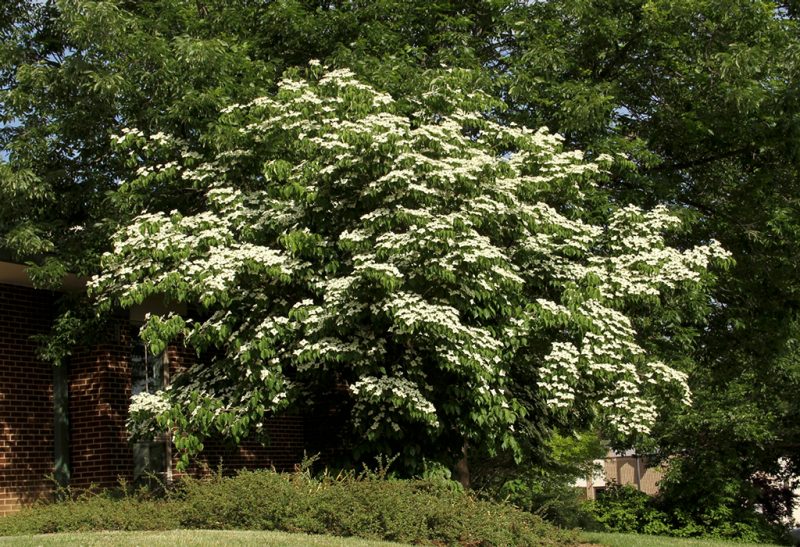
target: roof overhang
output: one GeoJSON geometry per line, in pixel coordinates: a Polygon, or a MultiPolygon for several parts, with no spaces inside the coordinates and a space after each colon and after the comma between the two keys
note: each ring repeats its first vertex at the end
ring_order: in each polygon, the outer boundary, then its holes
{"type": "MultiPolygon", "coordinates": [[[[6,284],[26,287],[35,288],[33,283],[29,275],[27,266],[10,262],[0,261],[0,284],[6,284]]],[[[60,290],[64,292],[81,292],[86,290],[86,279],[77,276],[73,274],[66,274],[62,280],[60,290]]]]}
{"type": "MultiPolygon", "coordinates": [[[[152,295],[140,304],[132,306],[129,311],[129,317],[132,322],[139,323],[144,322],[148,314],[165,315],[172,313],[184,316],[188,313],[186,304],[169,301],[162,295],[152,295]]],[[[32,288],[36,288],[33,283],[28,273],[28,266],[0,260],[0,284],[5,284],[32,288]]],[[[85,292],[87,280],[73,274],[66,274],[63,279],[59,290],[65,293],[85,292]]]]}

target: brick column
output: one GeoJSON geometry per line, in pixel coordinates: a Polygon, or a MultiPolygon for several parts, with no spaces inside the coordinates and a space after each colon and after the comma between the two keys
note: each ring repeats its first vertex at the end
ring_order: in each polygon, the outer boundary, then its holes
{"type": "Polygon", "coordinates": [[[71,486],[81,488],[90,486],[113,487],[118,483],[118,476],[131,482],[133,470],[133,457],[125,426],[130,398],[131,384],[130,361],[131,343],[128,320],[115,320],[102,337],[104,343],[76,351],[71,360],[69,382],[71,486]]]}
{"type": "Polygon", "coordinates": [[[52,365],[36,358],[36,344],[29,337],[48,332],[52,321],[54,294],[25,287],[0,284],[0,515],[16,510],[19,506],[52,495],[52,484],[46,477],[53,472],[54,458],[53,433],[52,365]]]}

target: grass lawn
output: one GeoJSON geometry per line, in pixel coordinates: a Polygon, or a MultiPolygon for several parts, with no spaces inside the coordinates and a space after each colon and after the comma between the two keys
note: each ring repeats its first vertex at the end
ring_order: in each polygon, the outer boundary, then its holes
{"type": "MultiPolygon", "coordinates": [[[[70,545],[93,546],[138,546],[142,545],[155,546],[193,545],[215,546],[242,545],[255,545],[269,547],[294,547],[307,546],[330,547],[399,547],[404,544],[340,537],[285,533],[280,532],[218,530],[173,530],[152,532],[101,532],[67,533],[0,537],[0,547],[11,546],[53,546],[70,545]]],[[[769,547],[772,544],[758,544],[695,539],[689,539],[629,534],[587,532],[582,534],[582,539],[600,545],[611,547],[769,547]]]]}
{"type": "Polygon", "coordinates": [[[586,532],[581,535],[584,539],[610,547],[687,547],[691,546],[704,547],[768,547],[773,544],[760,544],[732,542],[717,540],[687,539],[633,534],[605,533],[586,532]]]}
{"type": "Polygon", "coordinates": [[[401,544],[358,539],[277,532],[254,531],[206,530],[173,530],[152,532],[102,532],[68,533],[0,537],[0,546],[49,546],[53,545],[110,546],[163,546],[186,545],[220,546],[237,545],[255,545],[269,547],[290,547],[307,546],[330,547],[383,547],[400,546],[401,544]]]}

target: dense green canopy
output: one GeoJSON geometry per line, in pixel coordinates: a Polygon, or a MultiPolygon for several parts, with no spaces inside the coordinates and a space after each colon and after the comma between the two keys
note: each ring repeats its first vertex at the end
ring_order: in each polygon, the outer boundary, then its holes
{"type": "Polygon", "coordinates": [[[427,92],[446,66],[464,68],[457,85],[466,93],[477,88],[502,99],[511,108],[493,113],[498,122],[550,128],[589,154],[625,151],[634,163],[616,165],[604,188],[609,200],[643,206],[667,205],[691,222],[671,243],[684,248],[718,239],[736,261],[718,284],[706,310],[664,300],[659,313],[636,320],[646,347],[688,372],[695,405],[660,422],[654,432],[655,444],[666,453],[685,456],[666,495],[691,507],[753,507],[760,492],[751,488],[756,471],[775,472],[781,456],[800,466],[800,366],[798,348],[800,225],[800,114],[798,9],[794,2],[743,0],[722,3],[707,0],[395,1],[84,1],[9,1],[0,6],[0,100],[2,163],[0,167],[0,235],[5,253],[34,262],[42,284],[66,271],[94,274],[114,230],[143,209],[190,211],[203,201],[166,181],[156,192],[118,184],[135,178],[137,162],[113,148],[111,138],[127,126],[183,138],[201,155],[212,152],[205,134],[221,108],[274,90],[286,68],[305,66],[310,59],[351,69],[364,81],[398,98],[398,111],[412,113],[415,106],[402,100],[427,92]],[[710,309],[710,320],[705,327],[699,319],[710,309]],[[657,334],[667,330],[677,333],[667,340],[657,334]]]}

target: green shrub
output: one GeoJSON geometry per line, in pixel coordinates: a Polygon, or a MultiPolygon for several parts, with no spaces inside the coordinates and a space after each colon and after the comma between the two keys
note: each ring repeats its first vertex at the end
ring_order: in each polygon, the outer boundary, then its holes
{"type": "Polygon", "coordinates": [[[26,509],[18,514],[0,519],[0,535],[11,534],[101,530],[155,530],[179,528],[278,530],[292,532],[320,533],[413,543],[445,545],[562,545],[575,543],[575,535],[555,529],[538,517],[507,505],[478,500],[443,480],[395,480],[369,474],[344,473],[336,477],[326,475],[315,479],[305,473],[281,474],[271,471],[244,471],[233,477],[216,476],[208,480],[185,479],[163,499],[157,500],[143,492],[125,496],[102,494],[26,509]]]}
{"type": "Polygon", "coordinates": [[[571,477],[564,478],[556,475],[545,474],[537,478],[526,477],[507,481],[499,490],[495,498],[504,500],[523,510],[539,515],[549,522],[564,528],[585,528],[590,529],[595,527],[594,516],[585,501],[583,490],[572,486],[571,477]]]}
{"type": "Polygon", "coordinates": [[[628,485],[624,486],[615,485],[609,488],[594,502],[589,502],[593,516],[600,529],[610,532],[633,533],[682,537],[696,537],[753,542],[768,542],[781,541],[785,531],[769,524],[763,517],[752,510],[735,512],[723,505],[696,508],[692,511],[677,507],[664,507],[663,500],[643,493],[628,485]]]}
{"type": "Polygon", "coordinates": [[[590,505],[596,523],[604,530],[609,532],[632,533],[644,533],[656,535],[667,534],[670,529],[668,516],[657,509],[654,505],[652,497],[629,485],[623,486],[611,486],[601,494],[595,502],[590,505]]]}
{"type": "Polygon", "coordinates": [[[593,475],[596,471],[594,460],[604,457],[607,449],[596,433],[590,431],[566,436],[554,433],[544,440],[545,444],[539,448],[540,452],[535,457],[532,449],[530,461],[517,462],[513,454],[507,452],[488,458],[477,455],[470,460],[471,476],[474,485],[486,499],[509,503],[522,510],[535,514],[560,527],[569,528],[590,528],[594,526],[592,514],[585,502],[585,490],[573,487],[577,479],[593,475]]]}
{"type": "Polygon", "coordinates": [[[351,473],[334,478],[309,479],[301,475],[283,475],[275,473],[245,471],[234,477],[207,481],[189,481],[184,485],[179,509],[181,526],[199,528],[236,528],[278,530],[328,534],[415,543],[437,542],[446,544],[489,545],[536,545],[569,542],[571,535],[557,531],[537,517],[506,505],[476,500],[464,493],[440,482],[425,480],[397,480],[357,476],[351,473]]]}
{"type": "Polygon", "coordinates": [[[88,531],[101,530],[164,530],[178,528],[179,522],[170,503],[165,501],[140,500],[129,498],[115,499],[112,495],[100,494],[75,501],[71,500],[45,505],[39,505],[25,509],[16,514],[0,518],[0,536],[6,535],[88,531]]]}

